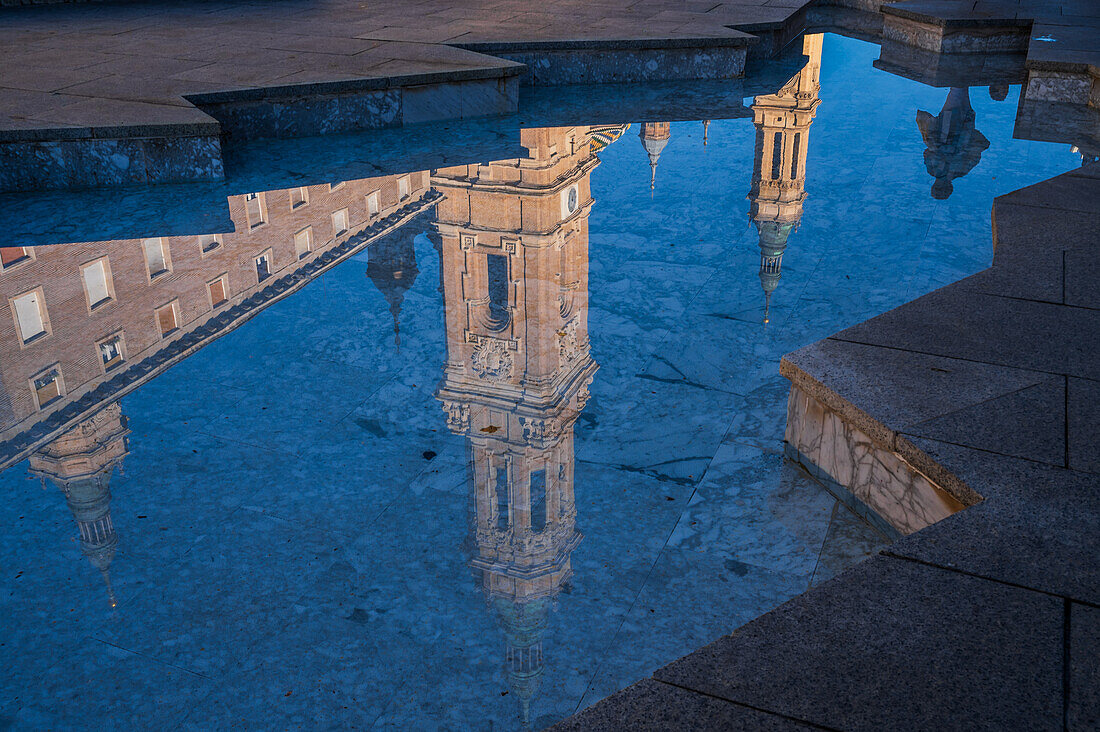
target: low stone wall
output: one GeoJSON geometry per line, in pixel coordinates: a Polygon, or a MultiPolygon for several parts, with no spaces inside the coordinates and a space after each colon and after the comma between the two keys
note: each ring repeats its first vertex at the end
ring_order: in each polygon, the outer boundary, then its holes
{"type": "Polygon", "coordinates": [[[80,130],[72,137],[45,140],[0,138],[0,192],[59,189],[79,187],[169,183],[202,180],[219,180],[225,177],[218,126],[212,120],[207,129],[191,135],[170,133],[163,136],[137,130],[134,136],[115,136],[108,130],[80,130]]]}
{"type": "Polygon", "coordinates": [[[586,47],[539,48],[538,44],[523,50],[496,50],[474,44],[470,49],[525,64],[524,83],[534,86],[554,86],[558,85],[740,78],[744,73],[748,43],[742,42],[735,46],[699,46],[652,48],[643,46],[609,49],[586,47]]]}

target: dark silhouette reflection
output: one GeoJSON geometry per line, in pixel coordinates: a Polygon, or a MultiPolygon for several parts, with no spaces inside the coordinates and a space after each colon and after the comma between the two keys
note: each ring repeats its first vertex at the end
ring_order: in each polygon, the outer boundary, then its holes
{"type": "Polygon", "coordinates": [[[414,242],[417,230],[405,227],[391,235],[383,238],[372,244],[367,250],[368,263],[367,275],[386,300],[393,319],[394,343],[400,349],[400,313],[405,294],[413,285],[419,273],[417,266],[414,242]]]}
{"type": "Polygon", "coordinates": [[[926,147],[924,158],[927,172],[936,179],[932,185],[932,196],[938,200],[946,200],[953,191],[952,181],[969,173],[979,162],[982,154],[989,146],[989,142],[975,126],[975,114],[970,101],[968,88],[952,87],[938,116],[925,111],[917,111],[916,121],[926,147]]]}
{"type": "Polygon", "coordinates": [[[1006,99],[1010,90],[1010,84],[998,84],[996,85],[990,85],[988,90],[990,98],[994,101],[1000,102],[1006,99]]]}
{"type": "Polygon", "coordinates": [[[78,528],[82,553],[102,574],[111,607],[115,607],[117,603],[111,584],[109,570],[117,549],[118,537],[111,518],[109,482],[112,473],[128,453],[126,436],[130,433],[118,402],[114,402],[39,449],[30,458],[29,472],[48,480],[61,489],[78,528]]]}
{"type": "Polygon", "coordinates": [[[1083,167],[1093,163],[1100,162],[1100,147],[1093,147],[1083,144],[1071,146],[1071,151],[1079,155],[1081,160],[1081,166],[1083,167]]]}
{"type": "Polygon", "coordinates": [[[750,201],[749,214],[758,231],[760,254],[759,278],[765,294],[764,322],[769,323],[771,297],[781,277],[782,258],[790,235],[801,220],[805,197],[805,169],[808,146],[808,134],[819,103],[818,93],[822,43],[822,34],[806,35],[803,41],[803,52],[808,58],[806,65],[775,94],[756,96],[752,106],[756,137],[752,184],[748,197],[750,201]]]}
{"type": "Polygon", "coordinates": [[[651,177],[650,188],[655,190],[656,171],[660,156],[670,138],[670,122],[646,122],[641,125],[639,136],[643,147],[648,157],[651,170],[651,177]]]}
{"type": "Polygon", "coordinates": [[[607,143],[606,127],[593,136],[587,126],[521,130],[521,140],[530,157],[436,171],[431,183],[445,196],[437,208],[446,319],[447,359],[437,396],[446,411],[448,428],[466,437],[473,520],[471,565],[504,632],[508,682],[519,703],[521,725],[530,726],[533,704],[544,673],[543,637],[556,599],[572,574],[570,555],[582,538],[575,525],[573,427],[588,398],[588,387],[598,366],[591,360],[587,324],[588,288],[588,218],[592,203],[588,176],[598,162],[594,152],[607,143]]]}

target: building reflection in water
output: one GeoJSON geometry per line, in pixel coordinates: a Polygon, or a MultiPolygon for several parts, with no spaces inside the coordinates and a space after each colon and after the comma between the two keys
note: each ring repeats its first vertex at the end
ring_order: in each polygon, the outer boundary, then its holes
{"type": "Polygon", "coordinates": [[[368,275],[390,305],[396,339],[402,298],[418,275],[410,237],[401,227],[433,203],[426,171],[406,174],[237,195],[226,201],[235,230],[219,234],[164,237],[33,247],[0,247],[0,297],[10,305],[8,317],[0,318],[0,471],[27,456],[31,473],[61,488],[77,525],[82,552],[102,573],[113,605],[109,571],[119,541],[110,512],[110,477],[127,453],[127,428],[118,399],[369,244],[368,275]]]}
{"type": "Polygon", "coordinates": [[[756,136],[752,183],[748,198],[750,202],[749,216],[758,230],[760,254],[759,278],[765,294],[764,323],[769,322],[771,298],[781,277],[782,259],[790,236],[801,220],[805,197],[805,171],[808,147],[808,134],[819,103],[819,80],[823,35],[813,34],[803,38],[803,52],[808,60],[804,67],[776,93],[755,97],[752,107],[756,136]]]}
{"type": "Polygon", "coordinates": [[[641,125],[639,136],[643,147],[648,157],[651,170],[651,177],[650,186],[651,190],[655,189],[657,165],[661,154],[670,139],[670,122],[646,122],[641,125]]]}
{"type": "MultiPolygon", "coordinates": [[[[938,200],[948,199],[953,190],[952,180],[965,176],[979,163],[982,154],[989,146],[989,142],[975,126],[975,113],[971,105],[968,87],[952,87],[938,116],[922,110],[917,111],[916,121],[926,147],[924,158],[926,169],[934,179],[931,191],[934,198],[938,200]]],[[[995,89],[991,87],[990,92],[992,97],[995,89]]]]}
{"type": "Polygon", "coordinates": [[[417,266],[414,244],[414,238],[420,232],[407,226],[367,248],[368,265],[366,274],[386,300],[393,320],[394,344],[400,348],[400,313],[405,294],[413,285],[419,273],[417,266]]]}
{"type": "MultiPolygon", "coordinates": [[[[570,555],[582,538],[575,525],[573,427],[588,398],[588,388],[597,367],[591,357],[587,325],[588,295],[588,218],[592,204],[588,177],[598,161],[593,152],[607,143],[608,128],[566,127],[521,130],[521,142],[530,154],[526,158],[438,170],[431,182],[444,196],[437,209],[446,320],[447,356],[439,396],[450,430],[467,438],[469,484],[473,499],[473,567],[504,632],[508,681],[519,702],[522,725],[530,725],[532,704],[544,672],[543,637],[552,605],[571,575],[570,555]]],[[[620,135],[625,126],[611,132],[611,139],[620,135]]]]}
{"type": "Polygon", "coordinates": [[[78,528],[82,553],[102,573],[111,607],[115,607],[117,603],[110,581],[109,569],[115,555],[118,539],[111,515],[109,482],[115,467],[120,465],[127,454],[127,437],[129,430],[117,400],[39,449],[30,458],[29,472],[51,482],[61,489],[78,528]]]}

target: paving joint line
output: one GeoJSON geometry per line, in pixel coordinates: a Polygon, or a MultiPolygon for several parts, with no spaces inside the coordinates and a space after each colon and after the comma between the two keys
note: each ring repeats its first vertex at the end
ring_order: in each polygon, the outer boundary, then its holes
{"type": "Polygon", "coordinates": [[[749,709],[815,728],[832,732],[842,732],[837,728],[833,727],[761,707],[730,699],[708,692],[665,680],[653,677],[653,680],[659,683],[721,702],[749,709]]]}
{"type": "Polygon", "coordinates": [[[898,560],[907,561],[933,568],[1017,589],[1021,589],[1093,608],[1100,609],[1100,602],[1094,602],[1087,600],[1000,579],[954,567],[947,566],[934,562],[896,553],[887,548],[880,552],[881,555],[898,560]]]}

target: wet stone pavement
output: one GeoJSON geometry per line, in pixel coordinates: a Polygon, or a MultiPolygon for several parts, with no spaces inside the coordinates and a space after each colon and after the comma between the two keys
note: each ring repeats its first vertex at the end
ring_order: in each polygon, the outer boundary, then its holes
{"type": "Polygon", "coordinates": [[[470,158],[446,167],[230,196],[233,231],[3,249],[5,295],[16,303],[0,334],[4,365],[2,550],[0,726],[81,728],[109,719],[112,727],[208,729],[241,726],[517,729],[552,725],[866,559],[891,541],[783,456],[788,382],[777,372],[780,356],[989,266],[992,198],[1077,167],[1082,159],[1069,145],[1012,138],[1019,87],[934,89],[872,68],[875,46],[829,34],[805,38],[806,65],[780,90],[745,101],[745,118],[546,127],[526,124],[497,157],[470,158]]]}

